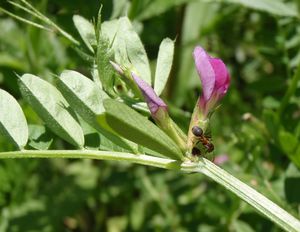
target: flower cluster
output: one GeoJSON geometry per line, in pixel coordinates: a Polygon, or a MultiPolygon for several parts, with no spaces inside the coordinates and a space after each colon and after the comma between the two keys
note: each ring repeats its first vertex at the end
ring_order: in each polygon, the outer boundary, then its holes
{"type": "Polygon", "coordinates": [[[147,83],[136,73],[126,69],[115,63],[110,62],[119,74],[126,76],[135,84],[134,88],[138,88],[140,92],[139,95],[142,96],[147,104],[152,117],[158,125],[162,129],[179,144],[183,152],[192,152],[192,150],[202,152],[201,149],[196,148],[196,144],[195,139],[201,141],[206,150],[203,152],[211,152],[211,149],[207,151],[207,147],[213,147],[209,138],[204,137],[204,133],[207,129],[210,116],[220,101],[225,95],[228,89],[230,82],[230,75],[225,65],[221,59],[211,57],[202,47],[198,46],[194,49],[193,55],[197,71],[199,75],[202,86],[202,93],[199,98],[194,110],[190,125],[190,128],[187,139],[183,137],[179,130],[175,126],[172,120],[170,119],[167,106],[163,100],[157,95],[152,87],[147,83]],[[203,132],[203,137],[199,138],[192,133],[192,129],[197,127],[202,128],[203,132]]]}

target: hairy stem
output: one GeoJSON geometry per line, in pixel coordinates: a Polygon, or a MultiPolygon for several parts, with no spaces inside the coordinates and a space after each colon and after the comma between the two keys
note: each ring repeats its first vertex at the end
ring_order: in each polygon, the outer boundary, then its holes
{"type": "Polygon", "coordinates": [[[103,160],[109,160],[124,161],[167,169],[177,170],[185,172],[196,172],[201,173],[209,177],[229,190],[248,203],[279,226],[287,231],[300,232],[300,221],[288,213],[277,205],[255,190],[228,173],[213,163],[206,159],[202,159],[197,162],[185,161],[187,162],[182,162],[170,159],[155,157],[141,154],[139,155],[129,153],[104,151],[84,150],[53,150],[39,151],[23,150],[25,151],[5,152],[0,153],[0,159],[13,158],[85,158],[103,160]]]}

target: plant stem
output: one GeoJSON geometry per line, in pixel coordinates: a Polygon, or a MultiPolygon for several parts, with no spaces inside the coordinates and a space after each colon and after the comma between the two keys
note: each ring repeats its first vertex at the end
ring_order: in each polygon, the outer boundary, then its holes
{"type": "Polygon", "coordinates": [[[300,79],[300,65],[298,65],[298,66],[295,73],[292,78],[291,83],[290,81],[289,86],[281,102],[279,109],[279,115],[280,117],[283,113],[283,112],[288,104],[291,98],[295,93],[296,90],[298,86],[298,83],[300,79]]]}
{"type": "Polygon", "coordinates": [[[42,25],[31,21],[16,15],[8,11],[1,7],[0,8],[0,12],[2,11],[4,13],[18,20],[28,24],[32,26],[36,27],[40,29],[42,29],[49,32],[53,32],[53,30],[42,25]]]}
{"type": "Polygon", "coordinates": [[[21,21],[36,27],[42,29],[53,32],[58,32],[63,36],[69,40],[69,41],[78,46],[80,43],[71,35],[65,31],[38,10],[25,0],[21,0],[21,2],[26,6],[23,6],[17,3],[12,2],[14,1],[10,1],[8,2],[16,7],[21,9],[42,21],[48,25],[53,27],[53,29],[47,28],[40,24],[27,20],[24,18],[16,15],[0,7],[0,11],[2,11],[7,14],[21,21]]]}
{"type": "Polygon", "coordinates": [[[185,172],[196,172],[201,173],[209,177],[229,190],[245,201],[286,231],[300,232],[300,221],[275,204],[264,196],[252,188],[228,173],[207,159],[200,159],[199,162],[192,162],[190,161],[182,162],[170,159],[156,157],[140,154],[142,155],[137,155],[128,153],[104,151],[84,150],[48,150],[44,151],[28,150],[23,151],[7,152],[0,153],[0,159],[13,158],[85,158],[103,160],[109,160],[124,161],[173,170],[179,170],[185,172]]]}
{"type": "Polygon", "coordinates": [[[25,150],[21,151],[5,152],[0,153],[0,159],[13,158],[68,158],[72,159],[83,158],[102,160],[127,161],[129,162],[141,164],[143,165],[157,167],[167,169],[176,169],[176,166],[179,170],[181,162],[174,160],[162,158],[140,154],[135,154],[120,152],[101,151],[89,150],[25,150]]]}
{"type": "Polygon", "coordinates": [[[287,231],[300,231],[300,221],[288,213],[277,205],[261,194],[254,189],[239,180],[211,162],[203,158],[204,165],[201,167],[200,171],[204,174],[225,187],[226,188],[248,203],[279,226],[287,231]]]}

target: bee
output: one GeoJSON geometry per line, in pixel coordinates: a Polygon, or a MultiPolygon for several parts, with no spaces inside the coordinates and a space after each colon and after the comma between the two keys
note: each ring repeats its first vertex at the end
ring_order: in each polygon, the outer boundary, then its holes
{"type": "MultiPolygon", "coordinates": [[[[198,140],[195,145],[197,145],[198,141],[203,145],[208,153],[212,152],[214,150],[214,146],[211,141],[211,138],[209,136],[205,135],[203,131],[200,127],[196,126],[195,125],[192,129],[192,132],[193,134],[196,138],[198,140]]],[[[199,150],[198,148],[197,150],[199,150]]]]}

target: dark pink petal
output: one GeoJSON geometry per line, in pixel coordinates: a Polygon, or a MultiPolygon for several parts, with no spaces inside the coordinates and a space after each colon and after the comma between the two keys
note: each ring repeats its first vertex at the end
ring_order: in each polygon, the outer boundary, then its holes
{"type": "Polygon", "coordinates": [[[193,54],[198,74],[199,74],[202,85],[202,93],[198,102],[199,108],[202,113],[202,117],[206,117],[211,112],[221,99],[226,93],[229,87],[230,81],[230,76],[226,67],[221,59],[210,57],[203,48],[198,45],[194,50],[193,54]]]}
{"type": "Polygon", "coordinates": [[[197,46],[194,50],[193,54],[197,71],[200,77],[200,78],[202,85],[202,89],[205,102],[206,101],[208,101],[212,95],[214,90],[216,78],[216,75],[212,65],[210,61],[211,57],[207,54],[203,48],[199,46],[197,46]]]}
{"type": "Polygon", "coordinates": [[[216,93],[221,97],[223,97],[226,93],[229,86],[230,78],[228,71],[225,65],[221,59],[215,58],[210,58],[210,62],[214,70],[215,74],[215,83],[214,92],[218,92],[216,93]]]}
{"type": "Polygon", "coordinates": [[[157,109],[162,109],[167,110],[167,106],[163,101],[162,99],[157,96],[152,87],[148,84],[142,79],[134,73],[132,71],[131,74],[133,78],[133,79],[141,91],[148,105],[150,111],[153,116],[155,116],[155,113],[159,110],[157,109]]]}

